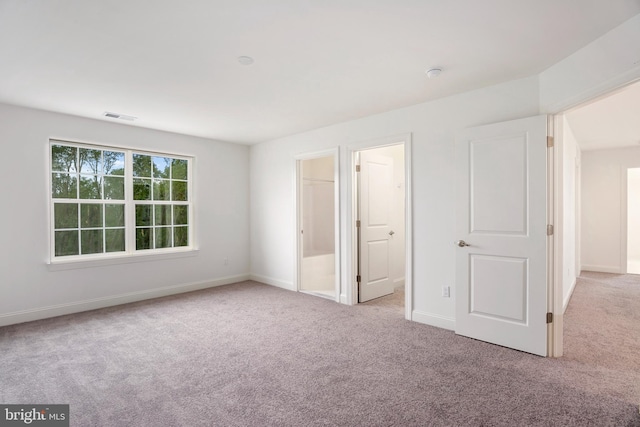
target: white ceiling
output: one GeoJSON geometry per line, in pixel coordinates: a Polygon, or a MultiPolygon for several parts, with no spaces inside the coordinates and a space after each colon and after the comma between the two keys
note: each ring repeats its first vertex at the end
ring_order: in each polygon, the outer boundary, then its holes
{"type": "Polygon", "coordinates": [[[566,117],[577,141],[582,150],[591,150],[634,146],[638,147],[640,143],[640,82],[629,86],[613,94],[567,113],[566,117]]]}
{"type": "Polygon", "coordinates": [[[242,143],[254,143],[527,76],[537,74],[640,12],[639,0],[270,0],[131,0],[111,1],[63,0],[0,0],[0,102],[97,118],[108,111],[139,117],[134,125],[242,143]],[[434,65],[445,69],[438,79],[428,80],[423,72],[434,65]],[[255,58],[255,64],[243,67],[236,59],[243,54],[255,58]]]}

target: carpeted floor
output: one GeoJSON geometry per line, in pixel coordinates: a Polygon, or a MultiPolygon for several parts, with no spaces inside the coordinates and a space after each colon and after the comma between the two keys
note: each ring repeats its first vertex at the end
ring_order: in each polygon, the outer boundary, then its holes
{"type": "Polygon", "coordinates": [[[363,305],[371,307],[381,307],[387,308],[396,313],[398,316],[403,317],[405,316],[404,306],[405,300],[405,293],[403,288],[396,288],[392,294],[362,303],[363,305]]]}
{"type": "Polygon", "coordinates": [[[598,388],[620,398],[627,398],[631,402],[640,404],[640,276],[603,273],[583,271],[579,278],[565,315],[564,336],[564,361],[573,362],[582,370],[589,371],[594,378],[611,378],[608,381],[598,384],[598,388]]]}
{"type": "MultiPolygon", "coordinates": [[[[614,351],[593,352],[602,345],[621,349],[628,345],[638,354],[637,335],[627,341],[604,330],[587,332],[593,315],[585,314],[601,296],[612,297],[598,278],[581,278],[567,316],[567,357],[560,359],[547,359],[458,336],[451,332],[404,320],[402,309],[385,298],[351,308],[317,297],[286,291],[251,281],[193,293],[24,324],[0,328],[0,403],[70,403],[72,426],[640,426],[640,371],[633,350],[612,362],[606,360],[614,351]]],[[[629,323],[629,333],[637,332],[637,317],[629,323]]]]}

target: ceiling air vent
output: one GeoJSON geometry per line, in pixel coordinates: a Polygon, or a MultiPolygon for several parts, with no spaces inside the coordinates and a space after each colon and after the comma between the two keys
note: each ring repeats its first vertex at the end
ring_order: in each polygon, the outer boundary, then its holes
{"type": "Polygon", "coordinates": [[[129,121],[133,121],[137,119],[137,117],[126,115],[110,112],[106,112],[102,115],[104,115],[104,117],[129,121]]]}

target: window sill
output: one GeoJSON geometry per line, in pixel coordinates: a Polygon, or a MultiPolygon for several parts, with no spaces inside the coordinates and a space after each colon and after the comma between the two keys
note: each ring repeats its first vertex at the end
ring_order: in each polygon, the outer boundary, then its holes
{"type": "Polygon", "coordinates": [[[153,253],[131,254],[112,256],[106,257],[82,259],[76,258],[68,260],[58,260],[47,262],[48,271],[60,271],[87,268],[100,267],[113,265],[134,263],[183,258],[197,256],[200,249],[186,249],[184,250],[178,250],[157,252],[153,253]]]}

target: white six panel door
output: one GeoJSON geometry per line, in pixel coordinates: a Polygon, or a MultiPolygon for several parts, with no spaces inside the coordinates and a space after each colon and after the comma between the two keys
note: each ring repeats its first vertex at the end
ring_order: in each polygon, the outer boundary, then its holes
{"type": "Polygon", "coordinates": [[[390,252],[389,243],[393,203],[393,158],[377,154],[369,150],[360,152],[359,205],[361,225],[360,230],[360,268],[361,280],[359,290],[359,303],[393,293],[393,283],[390,276],[390,252]]]}
{"type": "Polygon", "coordinates": [[[458,182],[456,240],[456,333],[461,335],[544,356],[547,356],[547,327],[546,323],[547,301],[546,213],[547,209],[547,116],[539,116],[467,129],[459,133],[456,139],[458,182]]]}

